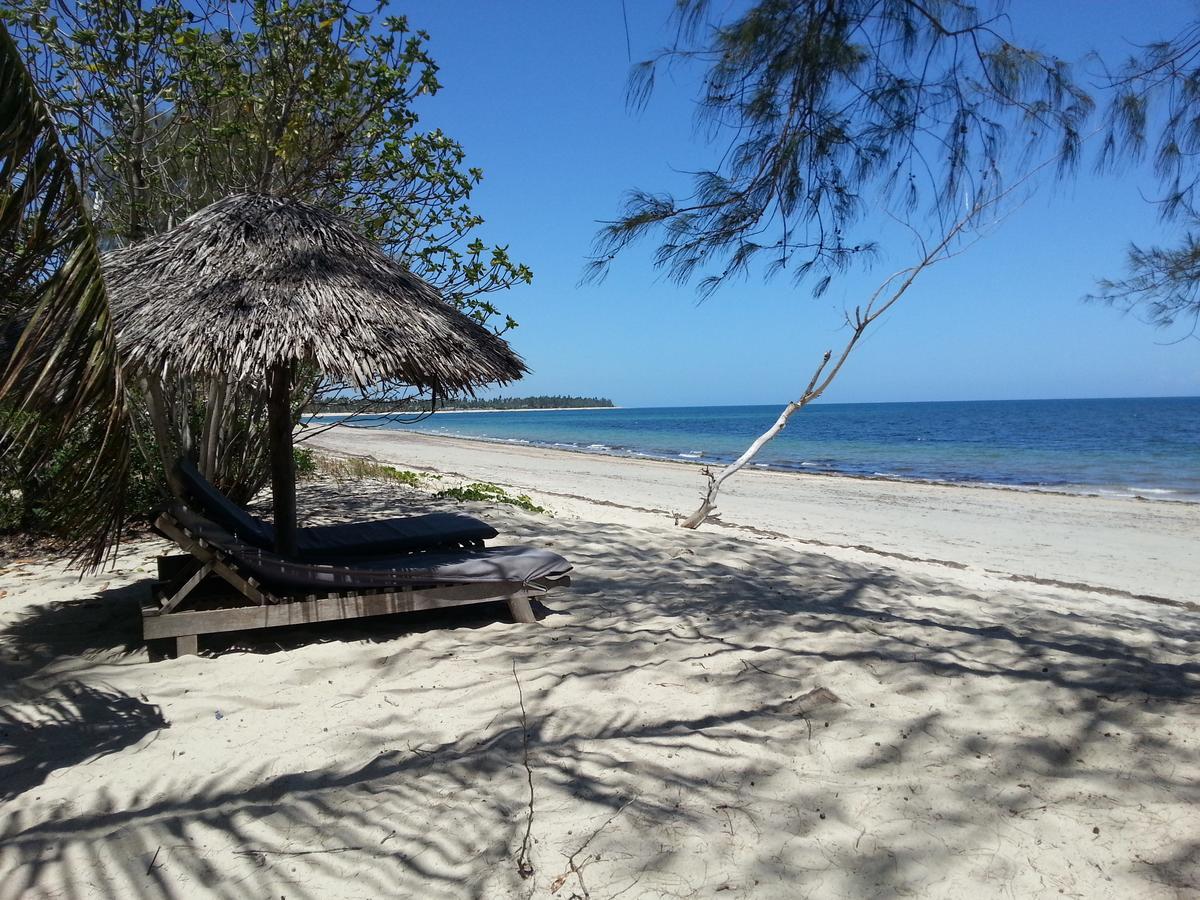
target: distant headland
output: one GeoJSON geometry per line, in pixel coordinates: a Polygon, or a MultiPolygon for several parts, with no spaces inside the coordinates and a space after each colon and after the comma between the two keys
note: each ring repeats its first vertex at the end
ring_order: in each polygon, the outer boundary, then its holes
{"type": "MultiPolygon", "coordinates": [[[[435,410],[441,412],[484,411],[518,411],[615,408],[613,401],[607,398],[554,395],[540,395],[527,397],[467,398],[447,398],[436,403],[435,410]]],[[[311,410],[314,414],[364,413],[385,414],[429,411],[429,401],[409,400],[373,402],[367,410],[360,403],[331,401],[311,410]]]]}

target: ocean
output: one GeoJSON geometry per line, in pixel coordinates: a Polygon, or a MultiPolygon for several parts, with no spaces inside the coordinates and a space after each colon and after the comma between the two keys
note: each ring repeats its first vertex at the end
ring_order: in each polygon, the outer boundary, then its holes
{"type": "MultiPolygon", "coordinates": [[[[1154,398],[844,404],[819,403],[795,413],[789,425],[760,451],[752,467],[875,478],[971,484],[1200,502],[1200,398],[1154,398]]],[[[416,423],[372,422],[380,427],[499,442],[543,446],[566,450],[719,465],[732,461],[779,416],[780,405],[757,405],[467,413],[439,413],[416,423]]]]}

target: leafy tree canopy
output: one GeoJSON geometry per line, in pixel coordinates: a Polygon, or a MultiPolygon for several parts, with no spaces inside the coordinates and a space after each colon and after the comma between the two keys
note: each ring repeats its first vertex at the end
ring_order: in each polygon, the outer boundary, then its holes
{"type": "Polygon", "coordinates": [[[414,399],[386,400],[354,402],[334,399],[311,405],[310,410],[319,413],[355,413],[428,412],[432,409],[463,410],[509,410],[544,409],[610,408],[614,406],[613,401],[607,398],[560,395],[538,395],[525,397],[506,397],[486,398],[460,397],[438,398],[435,403],[414,399]]]}
{"type": "Polygon", "coordinates": [[[75,160],[97,224],[108,240],[132,241],[161,230],[220,197],[239,191],[258,191],[301,198],[351,214],[368,234],[484,322],[499,314],[488,295],[533,277],[529,268],[511,258],[505,245],[489,246],[475,234],[483,221],[467,202],[482,170],[466,165],[464,149],[441,130],[420,131],[415,103],[440,88],[426,33],[411,28],[405,16],[383,16],[386,2],[358,8],[352,0],[160,0],[12,0],[1,13],[29,62],[75,160]]]}
{"type": "MultiPolygon", "coordinates": [[[[0,133],[0,354],[0,446],[20,482],[52,474],[51,518],[82,541],[93,562],[120,530],[132,439],[142,457],[160,456],[167,467],[201,443],[210,479],[239,499],[251,495],[263,482],[265,450],[261,391],[222,384],[129,385],[122,382],[100,273],[99,248],[140,239],[169,227],[212,201],[241,190],[302,198],[351,216],[367,234],[475,317],[503,330],[516,325],[492,303],[492,294],[533,277],[502,245],[488,245],[478,234],[483,221],[468,202],[483,172],[467,165],[463,147],[440,130],[420,130],[416,107],[440,88],[427,34],[384,12],[386,3],[320,0],[13,0],[0,7],[0,83],[8,116],[0,133]]],[[[298,379],[314,389],[320,379],[307,371],[298,379]]]]}

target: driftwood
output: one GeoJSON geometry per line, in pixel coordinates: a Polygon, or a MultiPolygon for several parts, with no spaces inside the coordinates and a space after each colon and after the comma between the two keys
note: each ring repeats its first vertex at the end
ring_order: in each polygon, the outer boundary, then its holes
{"type": "Polygon", "coordinates": [[[830,362],[834,359],[832,350],[826,351],[801,396],[787,404],[772,426],[755,440],[739,458],[715,474],[711,468],[704,469],[708,482],[706,491],[698,508],[689,516],[678,522],[681,527],[696,529],[713,515],[720,489],[727,480],[748,464],[767,443],[785,427],[793,414],[821,396],[833,382],[869,327],[896,304],[912,285],[919,274],[937,262],[951,257],[950,247],[969,225],[977,220],[985,205],[978,205],[951,227],[933,249],[926,248],[922,259],[914,265],[893,273],[877,289],[865,305],[856,307],[846,318],[853,331],[831,367],[830,362]]]}

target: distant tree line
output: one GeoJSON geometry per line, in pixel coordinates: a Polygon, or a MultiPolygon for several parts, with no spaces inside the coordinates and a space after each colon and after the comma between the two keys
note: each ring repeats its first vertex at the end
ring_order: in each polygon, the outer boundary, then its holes
{"type": "MultiPolygon", "coordinates": [[[[470,398],[438,398],[435,409],[460,410],[566,409],[597,407],[610,408],[614,406],[612,400],[606,398],[557,395],[540,395],[528,397],[501,397],[488,399],[470,398]]],[[[399,400],[382,400],[370,404],[369,409],[364,409],[360,402],[333,400],[314,405],[310,411],[322,413],[412,413],[430,411],[429,400],[406,398],[399,400]]]]}

